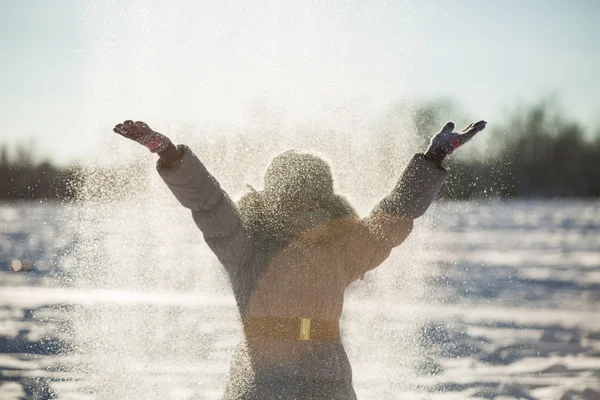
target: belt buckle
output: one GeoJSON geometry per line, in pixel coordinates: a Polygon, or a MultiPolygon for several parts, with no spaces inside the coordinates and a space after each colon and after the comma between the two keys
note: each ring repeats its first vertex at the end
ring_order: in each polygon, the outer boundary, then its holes
{"type": "Polygon", "coordinates": [[[311,340],[310,338],[311,322],[311,318],[299,318],[300,320],[300,324],[299,335],[298,340],[311,340]]]}

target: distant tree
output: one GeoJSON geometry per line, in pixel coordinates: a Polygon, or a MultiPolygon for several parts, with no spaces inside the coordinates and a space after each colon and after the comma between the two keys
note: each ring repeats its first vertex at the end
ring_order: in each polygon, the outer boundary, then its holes
{"type": "Polygon", "coordinates": [[[568,121],[558,112],[546,103],[540,103],[514,115],[507,126],[497,128],[506,133],[505,140],[493,161],[499,165],[500,179],[505,187],[512,187],[511,193],[520,196],[537,196],[554,197],[577,196],[600,196],[595,183],[599,177],[593,161],[600,159],[600,148],[592,141],[586,140],[582,126],[576,122],[568,121]]]}
{"type": "Polygon", "coordinates": [[[40,161],[35,154],[35,143],[32,139],[29,144],[19,143],[14,147],[12,158],[10,147],[4,143],[0,148],[0,200],[31,199],[47,198],[54,199],[67,199],[72,198],[74,194],[72,182],[76,181],[77,171],[73,168],[59,168],[54,166],[48,161],[40,161]]]}
{"type": "MultiPolygon", "coordinates": [[[[313,125],[302,126],[291,132],[284,132],[280,113],[276,112],[273,122],[268,113],[259,108],[252,116],[253,123],[247,131],[234,134],[210,135],[196,138],[198,153],[210,169],[219,166],[218,174],[225,187],[243,190],[246,183],[261,184],[256,180],[263,172],[269,156],[288,147],[312,149],[332,158],[341,189],[352,190],[354,196],[364,202],[372,199],[374,187],[390,187],[397,178],[403,164],[412,153],[425,149],[431,137],[452,113],[459,128],[464,119],[451,100],[440,100],[412,106],[404,101],[391,107],[373,127],[361,137],[346,130],[320,130],[313,125]],[[360,174],[361,185],[356,185],[356,174],[360,174]]],[[[492,145],[483,153],[460,151],[447,162],[451,173],[439,196],[448,199],[463,199],[477,197],[600,197],[600,126],[593,136],[587,135],[582,125],[567,119],[556,105],[545,100],[532,105],[519,108],[502,123],[492,123],[484,134],[492,145]],[[465,153],[477,156],[462,157],[465,153]]],[[[131,164],[112,168],[60,168],[36,156],[34,141],[11,148],[7,144],[0,145],[0,200],[49,198],[111,201],[128,196],[128,187],[135,186],[142,191],[149,181],[142,171],[146,171],[147,159],[134,160],[131,164]],[[106,185],[124,190],[121,194],[105,190],[106,185]]],[[[185,125],[185,129],[196,132],[198,127],[185,125]]]]}

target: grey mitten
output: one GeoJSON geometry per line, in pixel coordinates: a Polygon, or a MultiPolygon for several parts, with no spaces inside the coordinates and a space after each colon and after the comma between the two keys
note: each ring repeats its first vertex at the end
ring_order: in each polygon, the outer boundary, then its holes
{"type": "Polygon", "coordinates": [[[153,153],[159,153],[164,151],[172,144],[169,138],[153,130],[145,123],[141,121],[134,122],[130,120],[128,120],[121,124],[117,124],[114,128],[113,131],[127,138],[135,141],[145,146],[153,153]]]}
{"type": "Polygon", "coordinates": [[[486,127],[487,122],[482,120],[471,124],[460,132],[454,132],[455,124],[451,122],[446,123],[442,130],[434,136],[431,140],[429,147],[424,156],[436,163],[436,165],[441,166],[442,162],[446,156],[453,153],[458,148],[472,139],[475,135],[486,127]]]}

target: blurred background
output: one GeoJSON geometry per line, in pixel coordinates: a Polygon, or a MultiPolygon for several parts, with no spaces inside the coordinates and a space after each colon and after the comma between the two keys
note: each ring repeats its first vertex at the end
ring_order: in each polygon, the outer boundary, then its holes
{"type": "Polygon", "coordinates": [[[176,204],[154,171],[154,159],[145,149],[112,133],[112,126],[126,119],[142,120],[179,143],[188,144],[234,198],[261,184],[261,176],[271,157],[290,146],[316,151],[331,162],[338,189],[365,215],[393,186],[409,157],[425,149],[431,137],[450,119],[460,128],[480,119],[488,120],[487,129],[449,159],[450,176],[437,203],[385,265],[348,289],[345,342],[352,362],[357,393],[363,399],[460,398],[600,399],[600,101],[599,2],[592,0],[560,1],[427,0],[423,1],[289,1],[75,1],[0,0],[0,357],[0,399],[104,399],[219,399],[239,330],[227,280],[185,211],[176,204]]]}
{"type": "MultiPolygon", "coordinates": [[[[594,0],[535,2],[456,1],[341,3],[233,3],[228,5],[148,2],[124,4],[65,1],[49,3],[36,1],[2,2],[0,45],[2,52],[0,106],[2,199],[74,197],[66,183],[106,145],[113,124],[128,118],[146,120],[160,130],[184,120],[188,130],[211,135],[210,153],[243,137],[254,146],[262,146],[255,134],[266,132],[274,136],[307,135],[336,136],[333,145],[376,153],[384,166],[394,162],[398,148],[421,152],[430,136],[449,118],[460,126],[479,119],[489,120],[489,130],[454,160],[460,173],[445,197],[459,198],[482,194],[484,187],[499,197],[587,197],[600,195],[598,170],[593,163],[599,157],[600,107],[597,98],[600,57],[597,50],[599,5],[594,0]],[[478,187],[464,187],[472,181],[461,176],[472,172],[486,182],[478,187]]],[[[166,132],[176,139],[183,138],[180,129],[166,132]]]]}

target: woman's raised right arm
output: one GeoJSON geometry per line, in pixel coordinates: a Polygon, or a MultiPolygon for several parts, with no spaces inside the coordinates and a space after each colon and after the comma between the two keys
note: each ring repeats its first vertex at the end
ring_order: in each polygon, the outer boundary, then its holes
{"type": "Polygon", "coordinates": [[[368,217],[363,219],[357,228],[355,233],[348,236],[348,258],[349,282],[362,277],[365,273],[381,264],[389,255],[392,249],[398,246],[408,237],[413,227],[413,220],[420,217],[425,212],[436,197],[448,173],[442,166],[445,157],[474,137],[478,133],[484,129],[487,123],[482,120],[469,126],[460,132],[454,132],[455,124],[449,121],[432,139],[428,149],[425,153],[415,155],[407,165],[394,189],[377,205],[368,217]]]}

